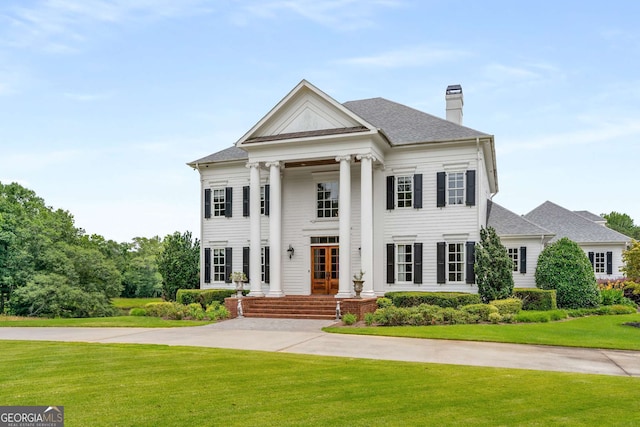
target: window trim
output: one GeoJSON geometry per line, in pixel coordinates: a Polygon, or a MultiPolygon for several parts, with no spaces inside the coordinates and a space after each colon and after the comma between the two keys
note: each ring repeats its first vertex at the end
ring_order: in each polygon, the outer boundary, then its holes
{"type": "Polygon", "coordinates": [[[414,175],[396,175],[395,178],[395,183],[394,187],[396,203],[396,208],[402,209],[413,208],[414,202],[414,175]],[[406,188],[402,191],[400,189],[401,185],[406,188]]]}
{"type": "MultiPolygon", "coordinates": [[[[449,171],[446,175],[446,206],[465,206],[466,186],[466,175],[465,171],[449,171]],[[457,175],[461,176],[460,186],[451,188],[451,178],[454,174],[457,178],[457,175]],[[452,198],[451,193],[453,191],[461,191],[461,195],[454,196],[454,200],[459,200],[459,203],[451,203],[452,198]]],[[[458,181],[456,178],[456,184],[458,181]]]]}
{"type": "Polygon", "coordinates": [[[512,272],[519,272],[520,268],[520,249],[518,248],[509,247],[508,249],[507,247],[507,253],[513,264],[512,272]]]}
{"type": "Polygon", "coordinates": [[[227,248],[221,247],[216,246],[211,248],[211,258],[210,263],[211,283],[226,283],[227,281],[226,267],[228,263],[226,258],[227,254],[227,248]],[[216,259],[220,262],[216,265],[216,259]],[[221,269],[221,271],[216,271],[217,269],[221,269]]]}
{"type": "Polygon", "coordinates": [[[445,271],[446,277],[446,283],[455,284],[460,284],[465,283],[466,249],[466,242],[460,241],[450,241],[446,242],[445,263],[446,268],[445,271]],[[452,273],[451,268],[452,264],[450,260],[450,256],[451,254],[450,249],[451,245],[459,245],[461,251],[457,252],[454,252],[454,254],[459,254],[459,260],[454,264],[459,264],[459,270],[453,272],[453,274],[460,274],[460,280],[451,280],[451,275],[452,273]]]}
{"type": "Polygon", "coordinates": [[[395,269],[395,283],[400,284],[413,284],[415,277],[414,264],[415,260],[414,245],[415,244],[407,242],[401,243],[395,243],[395,257],[394,261],[395,269]],[[400,247],[405,248],[404,255],[407,256],[406,247],[409,248],[410,262],[405,261],[401,262],[400,258],[401,254],[400,247]],[[399,279],[401,274],[405,275],[404,280],[399,279]],[[401,266],[405,266],[403,273],[401,273],[401,266]],[[411,276],[407,279],[407,275],[411,276]]]}
{"type": "Polygon", "coordinates": [[[340,196],[339,194],[340,186],[339,180],[319,180],[314,182],[315,186],[315,212],[316,220],[335,220],[339,218],[340,210],[339,202],[340,196]],[[320,199],[318,194],[329,192],[330,198],[327,199],[320,199]],[[319,187],[329,185],[336,188],[331,188],[328,192],[326,188],[321,191],[319,187]],[[330,212],[331,216],[321,216],[318,214],[322,211],[324,213],[330,212]],[[337,192],[335,198],[331,198],[333,191],[337,192]],[[327,208],[325,204],[329,202],[331,206],[327,208]],[[323,204],[322,208],[319,207],[320,203],[323,204]],[[335,203],[335,206],[332,204],[335,203]]]}

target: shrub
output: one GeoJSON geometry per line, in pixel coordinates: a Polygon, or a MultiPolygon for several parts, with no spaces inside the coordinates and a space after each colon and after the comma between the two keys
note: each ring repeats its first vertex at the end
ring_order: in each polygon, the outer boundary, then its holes
{"type": "Polygon", "coordinates": [[[394,306],[399,307],[408,307],[417,306],[423,304],[436,305],[442,307],[451,307],[455,308],[461,306],[472,304],[481,303],[480,296],[475,294],[456,292],[388,292],[384,296],[392,300],[394,306]]]}
{"type": "Polygon", "coordinates": [[[535,311],[537,310],[522,311],[515,316],[515,321],[525,323],[538,323],[561,320],[566,318],[569,316],[565,310],[557,310],[553,310],[535,311]]]}
{"type": "Polygon", "coordinates": [[[580,308],[597,307],[599,300],[599,296],[595,276],[590,262],[583,250],[574,242],[566,238],[563,238],[546,247],[540,254],[535,274],[536,286],[543,289],[555,289],[557,293],[557,303],[559,308],[580,308]]]}
{"type": "Polygon", "coordinates": [[[502,317],[498,312],[494,312],[489,314],[488,318],[490,322],[495,324],[499,323],[502,319],[502,317]]]}
{"type": "Polygon", "coordinates": [[[625,297],[633,301],[637,304],[640,304],[640,284],[632,281],[625,281],[623,291],[625,297]]]}
{"type": "Polygon", "coordinates": [[[133,308],[129,311],[129,315],[132,316],[138,316],[142,317],[147,315],[147,311],[143,308],[137,307],[138,308],[133,308]]]}
{"type": "Polygon", "coordinates": [[[372,326],[374,322],[374,314],[370,312],[364,314],[364,321],[367,326],[372,326]]]}
{"type": "Polygon", "coordinates": [[[624,291],[620,289],[611,288],[613,289],[600,289],[601,305],[608,305],[621,304],[623,300],[624,296],[624,291]]]}
{"type": "Polygon", "coordinates": [[[494,300],[507,298],[511,295],[514,286],[512,270],[513,270],[513,262],[508,255],[507,249],[502,244],[495,230],[491,227],[480,229],[480,241],[476,248],[475,253],[476,258],[474,267],[479,295],[485,303],[494,300]]]}
{"type": "Polygon", "coordinates": [[[230,313],[226,307],[217,301],[213,301],[207,308],[205,314],[209,319],[217,321],[230,317],[230,313]]]}
{"type": "Polygon", "coordinates": [[[355,314],[351,313],[345,313],[342,317],[342,321],[347,325],[351,325],[357,322],[357,317],[355,314]]]}
{"type": "Polygon", "coordinates": [[[626,276],[636,282],[640,281],[640,241],[632,240],[631,246],[627,250],[623,250],[622,257],[624,265],[621,270],[626,276]]]}
{"type": "Polygon", "coordinates": [[[385,308],[390,306],[393,305],[393,301],[389,298],[383,297],[382,298],[378,298],[376,302],[377,302],[377,307],[380,308],[385,308]]]}
{"type": "Polygon", "coordinates": [[[144,305],[148,316],[156,317],[160,317],[165,319],[176,320],[180,320],[189,314],[187,312],[187,307],[181,304],[173,302],[160,302],[156,303],[151,303],[144,305]]]}
{"type": "Polygon", "coordinates": [[[553,310],[557,309],[556,292],[555,290],[546,290],[535,288],[515,288],[513,292],[513,296],[522,300],[522,310],[553,310]]]}
{"type": "Polygon", "coordinates": [[[188,317],[195,320],[203,320],[203,319],[205,315],[204,309],[202,307],[199,303],[192,303],[186,306],[186,317],[188,317]]]}
{"type": "Polygon", "coordinates": [[[612,305],[610,306],[603,306],[595,309],[595,313],[601,315],[619,315],[637,313],[637,308],[626,305],[612,305]]]}
{"type": "MultiPolygon", "coordinates": [[[[179,289],[176,294],[176,302],[186,305],[197,302],[205,309],[213,302],[216,301],[223,304],[225,299],[235,295],[236,291],[232,289],[179,289]]],[[[250,291],[244,290],[242,295],[245,295],[250,291]]]]}
{"type": "Polygon", "coordinates": [[[495,306],[487,304],[472,304],[461,307],[461,310],[471,314],[478,317],[479,321],[489,321],[489,315],[492,313],[497,313],[498,309],[495,306]]]}
{"type": "Polygon", "coordinates": [[[451,324],[458,324],[477,323],[479,316],[472,314],[451,307],[441,308],[444,323],[451,324]]]}
{"type": "Polygon", "coordinates": [[[423,304],[412,309],[415,311],[415,315],[411,318],[416,322],[412,324],[421,325],[431,325],[440,324],[444,323],[444,315],[441,307],[425,304],[423,304]]]}
{"type": "Polygon", "coordinates": [[[495,300],[491,302],[491,305],[495,306],[500,314],[503,316],[507,314],[518,314],[522,309],[522,301],[517,298],[509,298],[507,299],[495,300]]]}

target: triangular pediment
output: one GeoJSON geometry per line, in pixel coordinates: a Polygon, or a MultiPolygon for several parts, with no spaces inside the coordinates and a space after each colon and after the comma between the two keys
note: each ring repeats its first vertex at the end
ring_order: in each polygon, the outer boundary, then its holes
{"type": "Polygon", "coordinates": [[[259,142],[327,135],[336,135],[344,133],[363,132],[374,129],[371,125],[336,101],[309,83],[303,80],[260,121],[238,141],[237,145],[241,146],[259,142]]]}

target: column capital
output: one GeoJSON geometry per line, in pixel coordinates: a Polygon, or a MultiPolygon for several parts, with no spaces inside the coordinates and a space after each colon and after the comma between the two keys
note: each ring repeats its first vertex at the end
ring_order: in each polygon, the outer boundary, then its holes
{"type": "Polygon", "coordinates": [[[270,162],[265,162],[265,166],[269,168],[273,167],[277,168],[281,168],[282,166],[282,162],[278,161],[274,161],[270,162]]]}
{"type": "Polygon", "coordinates": [[[247,168],[260,168],[260,162],[247,162],[245,166],[247,168]]]}
{"type": "Polygon", "coordinates": [[[365,159],[373,161],[371,162],[376,162],[377,160],[377,159],[374,155],[370,153],[365,153],[367,154],[357,154],[356,157],[357,160],[361,160],[365,159]]]}
{"type": "Polygon", "coordinates": [[[352,158],[352,156],[350,155],[345,155],[341,156],[337,156],[335,157],[335,161],[338,162],[346,161],[351,162],[352,158]]]}

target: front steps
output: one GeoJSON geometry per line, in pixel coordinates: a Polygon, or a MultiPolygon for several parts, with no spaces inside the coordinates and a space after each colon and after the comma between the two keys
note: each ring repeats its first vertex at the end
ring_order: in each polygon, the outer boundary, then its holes
{"type": "Polygon", "coordinates": [[[242,299],[243,313],[245,317],[262,318],[280,318],[317,319],[330,320],[336,318],[336,311],[337,299],[332,296],[287,296],[280,298],[271,298],[265,297],[254,298],[248,297],[242,299]]]}

